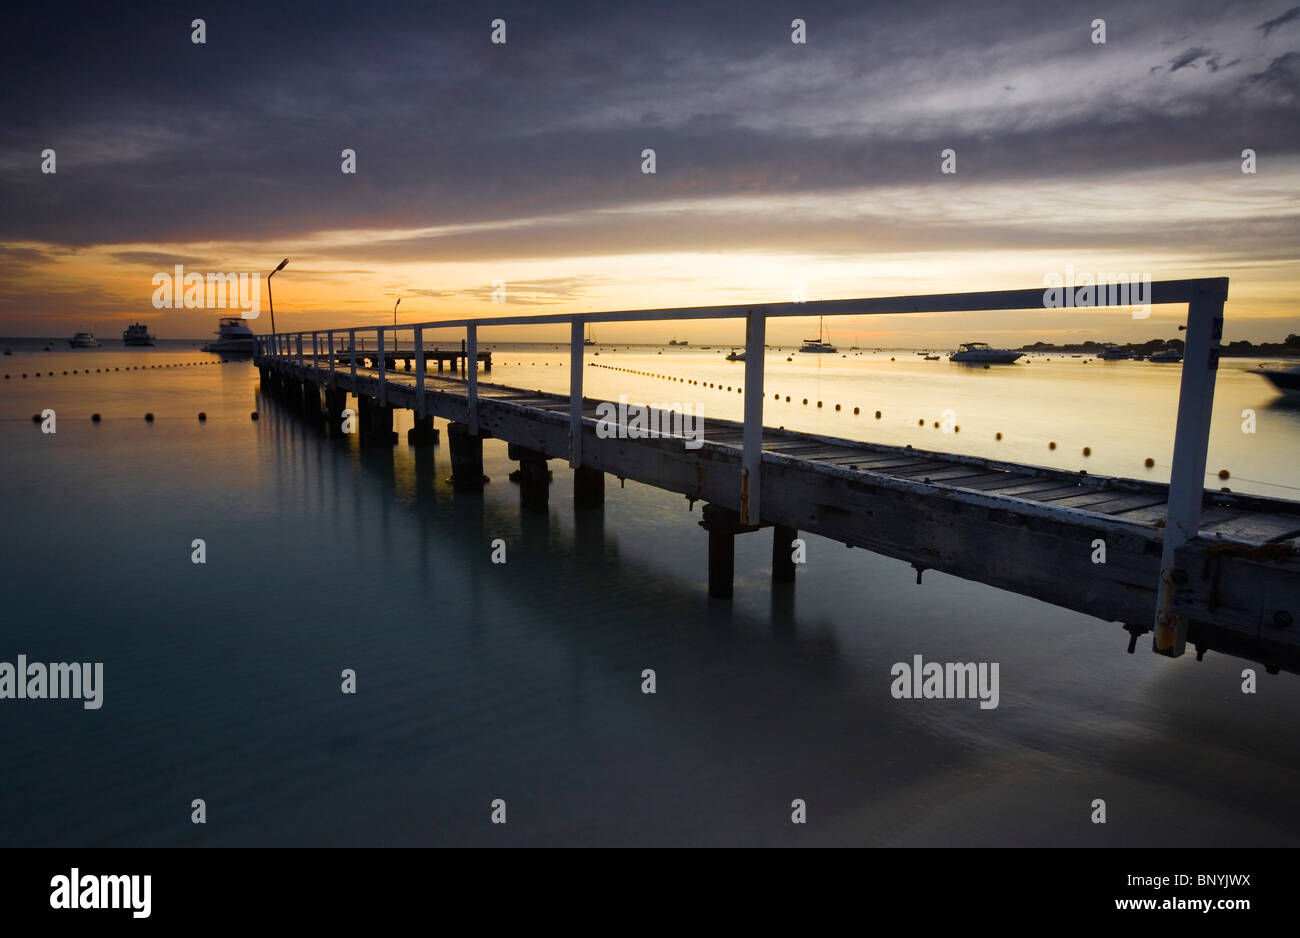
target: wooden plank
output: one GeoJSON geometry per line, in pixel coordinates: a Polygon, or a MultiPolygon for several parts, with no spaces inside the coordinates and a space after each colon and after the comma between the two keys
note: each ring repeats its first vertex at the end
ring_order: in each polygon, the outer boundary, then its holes
{"type": "Polygon", "coordinates": [[[1214,515],[1219,509],[1203,512],[1200,527],[1202,531],[1259,543],[1265,543],[1276,540],[1283,540],[1300,532],[1300,517],[1289,515],[1258,513],[1232,513],[1222,516],[1214,515]]]}
{"type": "Polygon", "coordinates": [[[931,460],[913,466],[902,468],[893,468],[885,470],[876,470],[895,477],[934,482],[937,481],[934,474],[941,473],[946,470],[951,470],[951,464],[945,461],[931,460]]]}
{"type": "MultiPolygon", "coordinates": [[[[1144,508],[1165,505],[1165,499],[1159,495],[1140,493],[1128,493],[1107,501],[1092,504],[1087,506],[1087,510],[1106,514],[1115,514],[1137,508],[1144,508]]],[[[1069,505],[1068,500],[1063,504],[1069,507],[1080,507],[1073,505],[1069,505]]]]}
{"type": "MultiPolygon", "coordinates": [[[[1082,486],[1066,484],[1056,481],[1056,488],[1035,490],[1015,496],[1028,500],[1051,504],[1053,499],[1075,494],[1081,494],[1082,486]]],[[[1004,495],[1008,493],[1003,490],[998,490],[995,494],[1004,495]]]]}
{"type": "Polygon", "coordinates": [[[1032,479],[1027,481],[1013,481],[1004,486],[993,487],[985,490],[990,493],[1002,496],[1027,497],[1035,492],[1056,491],[1062,488],[1060,481],[1055,479],[1032,479]]]}

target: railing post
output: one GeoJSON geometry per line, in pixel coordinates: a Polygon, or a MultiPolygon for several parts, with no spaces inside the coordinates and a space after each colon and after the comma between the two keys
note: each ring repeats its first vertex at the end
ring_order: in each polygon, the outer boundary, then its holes
{"type": "Polygon", "coordinates": [[[1223,324],[1223,308],[1227,295],[1227,280],[1216,283],[1202,284],[1189,303],[1172,466],[1164,531],[1153,648],[1157,653],[1173,657],[1183,655],[1187,631],[1187,620],[1171,611],[1173,595],[1179,584],[1188,579],[1188,571],[1176,569],[1175,552],[1198,534],[1205,483],[1205,472],[1213,401],[1223,324]]]}
{"type": "Polygon", "coordinates": [[[740,500],[740,523],[747,525],[760,523],[760,491],[763,433],[765,322],[765,309],[749,310],[746,320],[746,346],[743,439],[743,455],[740,500]]]}
{"type": "Polygon", "coordinates": [[[319,370],[319,363],[320,345],[318,332],[313,331],[312,335],[313,353],[313,372],[314,376],[318,374],[319,370]]]}
{"type": "Polygon", "coordinates": [[[304,377],[305,371],[305,364],[303,348],[303,335],[301,332],[297,334],[297,350],[299,369],[299,378],[304,377]]]}
{"type": "Polygon", "coordinates": [[[581,467],[581,453],[583,402],[584,321],[575,318],[571,325],[570,413],[569,451],[569,461],[572,468],[581,467]]]}
{"type": "Polygon", "coordinates": [[[358,393],[357,379],[356,336],[356,329],[349,329],[349,336],[350,362],[350,369],[351,389],[354,394],[358,393]]]}
{"type": "Polygon", "coordinates": [[[425,377],[426,369],[424,357],[422,328],[416,327],[414,331],[414,346],[416,386],[416,416],[425,417],[425,377]]]}
{"type": "Polygon", "coordinates": [[[329,362],[330,380],[331,389],[336,388],[336,365],[335,360],[336,356],[335,349],[333,330],[330,330],[327,335],[329,362]]]}
{"type": "Polygon", "coordinates": [[[472,323],[467,326],[466,345],[466,364],[468,368],[468,390],[469,428],[472,435],[478,436],[477,383],[477,329],[476,324],[472,323]]]}
{"type": "Polygon", "coordinates": [[[378,403],[381,407],[386,405],[386,371],[385,352],[384,331],[381,326],[377,330],[377,362],[379,387],[378,394],[378,403]]]}

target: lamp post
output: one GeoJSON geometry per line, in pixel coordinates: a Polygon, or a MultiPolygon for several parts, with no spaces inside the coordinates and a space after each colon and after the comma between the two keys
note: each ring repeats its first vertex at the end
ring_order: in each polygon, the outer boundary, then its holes
{"type": "Polygon", "coordinates": [[[272,334],[276,332],[275,328],[274,317],[273,298],[271,288],[271,279],[275,273],[283,269],[287,264],[289,259],[285,258],[267,277],[268,297],[271,318],[272,334]]]}

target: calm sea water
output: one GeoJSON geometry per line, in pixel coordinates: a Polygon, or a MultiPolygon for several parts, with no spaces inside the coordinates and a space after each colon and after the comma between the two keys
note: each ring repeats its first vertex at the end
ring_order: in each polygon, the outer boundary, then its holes
{"type": "MultiPolygon", "coordinates": [[[[706,537],[682,497],[609,479],[605,512],[574,514],[569,469],[556,461],[549,515],[522,514],[503,442],[484,445],[490,483],[481,497],[451,493],[446,448],[374,450],[324,438],[260,395],[250,364],[218,364],[188,343],[72,351],[0,339],[15,352],[0,360],[0,550],[0,660],[103,661],[104,707],[89,712],[74,701],[0,701],[0,844],[77,845],[685,844],[1024,845],[1300,844],[1300,679],[1260,672],[1258,695],[1240,693],[1242,662],[1210,653],[1203,662],[1124,653],[1127,636],[1118,626],[930,571],[920,587],[908,565],[810,536],[808,561],[792,590],[769,585],[769,533],[738,537],[734,601],[706,597],[706,537]],[[890,666],[920,653],[926,660],[999,662],[1000,707],[982,711],[974,700],[898,701],[889,696],[890,666]],[[42,434],[30,416],[53,408],[58,433],[42,434]],[[794,798],[807,801],[809,824],[789,823],[794,798]],[[342,669],[356,670],[358,694],[340,694],[342,669]],[[190,824],[192,799],[206,800],[208,824],[190,824]],[[642,669],[656,669],[658,693],[641,694],[642,669]],[[508,824],[489,823],[495,798],[507,801],[508,824]],[[1108,824],[1089,823],[1095,798],[1106,800],[1108,824]],[[206,540],[207,564],[190,563],[193,539],[206,540]],[[495,538],[507,542],[508,563],[490,563],[495,538]]],[[[826,357],[768,352],[768,424],[1139,478],[1167,476],[1178,367],[1054,357],[1006,369],[966,369],[901,351],[826,357]]],[[[1210,466],[1231,471],[1233,489],[1296,498],[1300,419],[1245,362],[1226,361],[1220,374],[1210,466]],[[1256,433],[1242,433],[1243,410],[1255,411],[1256,433]]],[[[701,404],[707,417],[739,417],[744,367],[712,351],[604,348],[585,371],[588,396],[701,404]]],[[[494,381],[564,391],[568,360],[558,347],[498,348],[494,381]]]]}

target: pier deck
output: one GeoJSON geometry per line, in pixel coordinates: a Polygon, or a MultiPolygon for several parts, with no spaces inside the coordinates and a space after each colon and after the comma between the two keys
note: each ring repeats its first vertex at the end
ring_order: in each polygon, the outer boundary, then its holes
{"type": "MultiPolygon", "coordinates": [[[[630,479],[709,503],[703,523],[713,540],[770,526],[783,538],[802,530],[906,561],[921,572],[934,569],[1123,624],[1135,638],[1148,631],[1159,588],[1169,486],[763,427],[761,464],[762,512],[757,524],[740,522],[744,424],[709,418],[699,448],[688,448],[682,436],[630,439],[625,426],[611,437],[599,432],[598,400],[582,399],[580,463],[586,469],[630,479]],[[1097,562],[1099,541],[1104,545],[1104,562],[1097,562]]],[[[1187,641],[1200,652],[1215,650],[1261,662],[1268,668],[1300,672],[1300,629],[1292,625],[1300,595],[1300,502],[1204,490],[1199,535],[1176,549],[1169,611],[1187,619],[1187,641]]],[[[264,374],[318,394],[323,387],[477,429],[476,437],[497,437],[538,458],[570,458],[573,408],[569,396],[475,382],[475,413],[471,416],[470,381],[437,376],[389,373],[366,369],[331,369],[328,359],[269,357],[259,362],[264,374]]]]}

